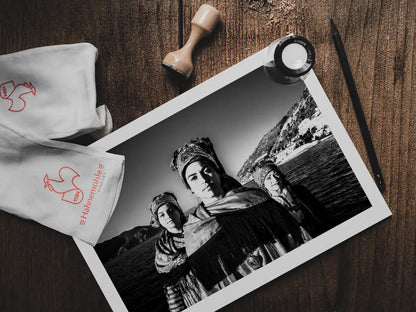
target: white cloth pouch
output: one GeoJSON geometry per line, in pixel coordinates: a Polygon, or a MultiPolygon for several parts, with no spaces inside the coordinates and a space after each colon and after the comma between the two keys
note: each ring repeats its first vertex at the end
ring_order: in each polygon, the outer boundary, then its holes
{"type": "Polygon", "coordinates": [[[44,225],[77,238],[92,245],[96,244],[116,205],[121,188],[124,172],[124,156],[112,154],[89,147],[81,146],[69,143],[43,139],[11,127],[10,123],[0,125],[0,171],[1,175],[0,186],[0,208],[5,211],[22,217],[32,219],[44,225]]]}
{"type": "Polygon", "coordinates": [[[96,107],[95,67],[98,52],[94,46],[88,43],[73,44],[41,47],[4,55],[0,55],[0,123],[6,121],[16,129],[22,129],[43,138],[55,139],[73,137],[99,129],[106,129],[104,135],[112,130],[111,116],[105,106],[96,107]]]}

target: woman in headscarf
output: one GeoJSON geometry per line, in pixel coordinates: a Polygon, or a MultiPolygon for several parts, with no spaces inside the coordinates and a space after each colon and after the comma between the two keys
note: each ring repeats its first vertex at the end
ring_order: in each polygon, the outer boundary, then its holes
{"type": "Polygon", "coordinates": [[[267,191],[272,198],[286,209],[297,222],[311,237],[315,237],[323,233],[336,225],[334,218],[329,213],[316,197],[306,188],[300,185],[293,185],[289,183],[284,175],[274,163],[270,160],[265,160],[260,162],[254,167],[253,178],[258,185],[267,191]]]}
{"type": "Polygon", "coordinates": [[[287,216],[286,211],[262,190],[243,187],[231,177],[227,175],[214,150],[211,141],[207,138],[196,138],[175,151],[170,167],[179,174],[186,187],[199,199],[200,203],[189,217],[188,222],[184,225],[185,247],[191,265],[196,275],[210,293],[222,288],[277,258],[296,247],[303,242],[298,226],[287,216]]]}
{"type": "Polygon", "coordinates": [[[156,244],[155,261],[156,270],[162,278],[164,286],[164,290],[169,308],[170,312],[179,312],[201,300],[207,296],[206,292],[202,285],[197,279],[192,272],[188,261],[184,245],[183,225],[186,221],[186,217],[180,207],[174,194],[166,192],[154,197],[150,205],[151,216],[151,225],[155,227],[162,227],[163,230],[156,244]]]}

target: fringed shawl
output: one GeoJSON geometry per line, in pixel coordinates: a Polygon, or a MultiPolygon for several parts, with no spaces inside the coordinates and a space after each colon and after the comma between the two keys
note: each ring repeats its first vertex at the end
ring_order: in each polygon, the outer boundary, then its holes
{"type": "Polygon", "coordinates": [[[169,306],[171,311],[181,311],[184,304],[187,308],[188,307],[198,302],[207,296],[206,291],[191,270],[184,246],[184,240],[183,235],[177,235],[169,233],[167,230],[164,230],[161,235],[156,244],[155,264],[157,272],[159,273],[163,280],[165,291],[169,306]]]}
{"type": "Polygon", "coordinates": [[[186,255],[183,235],[174,235],[170,233],[166,230],[163,230],[160,237],[156,243],[156,253],[155,262],[156,270],[160,273],[166,274],[171,272],[176,268],[182,265],[188,260],[186,255]]]}
{"type": "Polygon", "coordinates": [[[288,215],[284,208],[273,200],[262,190],[242,187],[228,192],[224,198],[208,206],[198,206],[194,214],[189,216],[188,222],[184,226],[185,245],[189,260],[195,273],[198,278],[208,290],[234,272],[238,266],[245,262],[250,253],[265,244],[273,244],[278,239],[288,251],[292,249],[288,239],[290,234],[298,244],[303,243],[298,227],[288,215]]]}

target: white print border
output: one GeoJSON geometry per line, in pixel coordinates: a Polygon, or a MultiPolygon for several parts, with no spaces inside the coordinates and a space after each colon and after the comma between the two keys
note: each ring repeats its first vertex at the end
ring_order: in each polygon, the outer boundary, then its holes
{"type": "MultiPolygon", "coordinates": [[[[311,94],[328,123],[332,132],[371,204],[371,207],[307,243],[302,245],[291,252],[217,292],[186,310],[190,312],[197,311],[217,310],[258,288],[362,231],[391,215],[391,212],[371,176],[337,114],[312,69],[304,81],[311,94]]],[[[90,145],[92,147],[102,150],[109,150],[133,137],[220,89],[253,71],[263,66],[264,57],[266,48],[182,94],[90,145]]],[[[74,239],[96,280],[107,299],[109,304],[114,311],[128,311],[93,247],[78,240],[74,239]]]]}

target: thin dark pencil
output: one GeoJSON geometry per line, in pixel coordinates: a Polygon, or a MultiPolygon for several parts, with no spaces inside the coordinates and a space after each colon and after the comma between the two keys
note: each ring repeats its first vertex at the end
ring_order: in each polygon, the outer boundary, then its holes
{"type": "Polygon", "coordinates": [[[363,139],[372,170],[375,177],[376,184],[381,192],[385,192],[385,184],[377,158],[368,127],[357,91],[347,58],[341,38],[331,16],[330,18],[332,35],[337,52],[348,88],[356,115],[363,139]]]}

